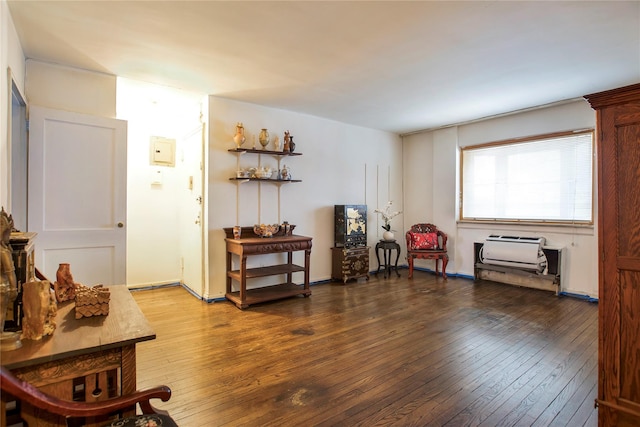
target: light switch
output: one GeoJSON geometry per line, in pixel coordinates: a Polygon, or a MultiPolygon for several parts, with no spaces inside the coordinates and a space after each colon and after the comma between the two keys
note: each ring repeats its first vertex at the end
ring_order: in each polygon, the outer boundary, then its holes
{"type": "Polygon", "coordinates": [[[153,171],[152,174],[151,184],[154,185],[162,185],[162,171],[158,169],[153,171]]]}

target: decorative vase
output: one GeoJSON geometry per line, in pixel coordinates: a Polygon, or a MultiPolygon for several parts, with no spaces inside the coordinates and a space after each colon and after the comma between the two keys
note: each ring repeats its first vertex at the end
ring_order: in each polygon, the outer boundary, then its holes
{"type": "Polygon", "coordinates": [[[70,271],[70,263],[60,263],[58,269],[56,273],[56,279],[61,285],[69,286],[73,284],[73,279],[72,275],[70,271]]]}
{"type": "Polygon", "coordinates": [[[267,129],[262,128],[260,133],[259,136],[259,141],[263,148],[263,149],[267,149],[266,148],[269,143],[269,134],[267,130],[267,129]]]}
{"type": "Polygon", "coordinates": [[[293,136],[290,136],[289,148],[289,152],[293,153],[295,149],[295,144],[293,140],[293,136]]]}
{"type": "Polygon", "coordinates": [[[384,231],[383,234],[383,240],[388,241],[393,241],[395,240],[394,233],[391,231],[384,231]]]}
{"type": "Polygon", "coordinates": [[[246,139],[244,135],[244,129],[243,124],[239,122],[236,126],[236,133],[233,138],[234,143],[236,144],[237,148],[240,148],[243,143],[244,143],[246,139]]]}
{"type": "Polygon", "coordinates": [[[58,302],[62,302],[74,299],[76,294],[76,285],[70,270],[70,263],[60,263],[57,271],[56,272],[56,281],[54,284],[54,293],[58,302]]]}

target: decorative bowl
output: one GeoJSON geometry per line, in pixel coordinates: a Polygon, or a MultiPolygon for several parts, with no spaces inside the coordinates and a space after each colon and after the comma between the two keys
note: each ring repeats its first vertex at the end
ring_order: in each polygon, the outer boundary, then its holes
{"type": "Polygon", "coordinates": [[[271,178],[271,177],[273,173],[274,172],[269,169],[264,169],[260,168],[256,170],[255,174],[256,178],[263,179],[267,179],[271,178]]]}
{"type": "Polygon", "coordinates": [[[239,170],[236,173],[236,177],[239,178],[250,178],[250,173],[249,171],[239,170]]]}
{"type": "Polygon", "coordinates": [[[278,232],[280,228],[280,224],[255,224],[253,229],[255,234],[260,237],[271,237],[278,232]]]}

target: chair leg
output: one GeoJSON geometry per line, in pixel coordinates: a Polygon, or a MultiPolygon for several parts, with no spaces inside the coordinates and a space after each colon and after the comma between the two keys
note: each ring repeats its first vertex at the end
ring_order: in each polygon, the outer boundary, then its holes
{"type": "Polygon", "coordinates": [[[413,273],[413,265],[414,257],[411,255],[409,255],[408,258],[409,270],[408,279],[412,279],[413,273]]]}
{"type": "Polygon", "coordinates": [[[443,266],[442,271],[442,275],[445,280],[447,279],[446,270],[446,269],[448,262],[448,258],[449,258],[447,254],[445,254],[442,259],[443,266]]]}

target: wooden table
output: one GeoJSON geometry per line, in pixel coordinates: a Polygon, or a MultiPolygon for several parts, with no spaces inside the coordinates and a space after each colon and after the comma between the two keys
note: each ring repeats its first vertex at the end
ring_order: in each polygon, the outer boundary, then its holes
{"type": "Polygon", "coordinates": [[[309,270],[312,241],[311,237],[293,235],[289,236],[276,236],[268,238],[252,237],[238,239],[226,238],[226,255],[227,271],[226,298],[236,304],[238,308],[244,309],[253,304],[299,295],[310,296],[311,292],[309,288],[309,270]],[[287,263],[254,268],[247,268],[247,256],[275,254],[277,253],[287,253],[287,263]],[[281,284],[252,289],[247,289],[247,279],[286,274],[286,282],[281,284]],[[305,251],[305,261],[303,266],[293,264],[293,255],[294,251],[305,251]],[[301,286],[293,282],[293,276],[294,272],[304,272],[304,282],[301,286]],[[236,271],[232,269],[232,256],[236,254],[239,258],[239,267],[236,271]],[[232,280],[238,281],[238,291],[232,291],[232,280]]]}
{"type": "MultiPolygon", "coordinates": [[[[56,319],[57,327],[52,336],[45,337],[41,340],[22,340],[22,348],[1,353],[1,363],[18,377],[52,395],[69,400],[96,401],[131,393],[136,390],[136,343],[155,339],[155,333],[142,313],[130,292],[124,285],[109,286],[111,293],[109,315],[75,319],[74,301],[59,303],[56,319]]],[[[66,425],[62,419],[43,419],[36,409],[23,405],[21,415],[31,426],[51,426],[66,425]]],[[[2,427],[6,425],[6,401],[2,396],[2,427]]]]}

